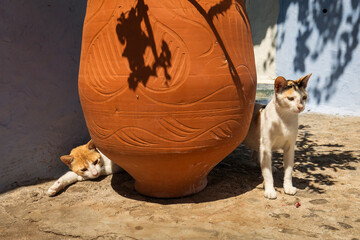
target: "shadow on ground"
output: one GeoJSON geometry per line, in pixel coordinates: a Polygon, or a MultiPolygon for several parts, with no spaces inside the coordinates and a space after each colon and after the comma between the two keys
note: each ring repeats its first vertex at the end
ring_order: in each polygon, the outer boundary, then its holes
{"type": "MultiPolygon", "coordinates": [[[[111,182],[113,189],[120,195],[124,197],[136,200],[157,203],[166,205],[171,204],[208,202],[220,200],[238,196],[252,190],[257,187],[262,187],[262,179],[260,169],[251,160],[251,151],[244,146],[240,145],[211,171],[208,177],[209,182],[207,187],[200,193],[186,197],[171,199],[163,199],[151,198],[138,194],[134,189],[134,181],[131,176],[125,173],[114,175],[111,182]]],[[[360,162],[360,158],[353,155],[351,151],[341,150],[345,147],[340,144],[318,144],[312,140],[313,134],[309,125],[300,125],[296,151],[295,156],[295,162],[293,182],[298,189],[307,190],[321,194],[325,192],[325,186],[330,186],[336,184],[336,177],[332,172],[336,173],[339,170],[356,170],[351,164],[360,162]]],[[[275,152],[273,155],[273,164],[278,170],[274,175],[274,183],[277,188],[282,189],[283,173],[283,162],[281,153],[275,152]]]]}
{"type": "MultiPolygon", "coordinates": [[[[359,157],[354,156],[352,151],[346,151],[341,149],[345,146],[341,144],[319,144],[313,141],[311,137],[315,136],[311,133],[311,127],[308,125],[300,125],[296,151],[295,152],[295,164],[294,171],[302,173],[303,178],[294,177],[293,180],[294,186],[300,189],[308,189],[311,191],[318,193],[325,193],[324,186],[330,186],[336,184],[336,178],[334,175],[330,175],[331,171],[335,173],[339,170],[355,170],[357,169],[350,164],[360,162],[359,157]]],[[[282,187],[283,172],[282,161],[282,154],[276,152],[273,156],[273,164],[280,170],[275,175],[275,185],[278,187],[282,187]]]]}
{"type": "Polygon", "coordinates": [[[180,198],[164,199],[152,198],[141,195],[134,190],[134,181],[130,175],[126,173],[117,174],[112,177],[111,185],[118,194],[124,197],[136,200],[150,202],[167,205],[169,204],[209,202],[234,197],[243,194],[256,188],[262,181],[260,170],[254,166],[250,160],[250,151],[244,147],[240,146],[226,158],[215,167],[210,173],[208,177],[208,185],[202,192],[185,197],[180,198]]]}

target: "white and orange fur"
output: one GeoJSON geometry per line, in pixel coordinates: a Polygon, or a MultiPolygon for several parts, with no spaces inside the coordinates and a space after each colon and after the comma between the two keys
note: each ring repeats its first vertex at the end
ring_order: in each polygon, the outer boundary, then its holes
{"type": "Polygon", "coordinates": [[[259,157],[262,174],[264,181],[264,196],[269,199],[274,199],[278,196],[274,187],[272,171],[272,151],[279,150],[285,151],[283,156],[284,164],[284,176],[283,185],[285,194],[295,195],[297,190],[292,183],[292,176],[294,161],[294,152],[296,140],[298,132],[298,114],[304,110],[308,96],[306,90],[307,84],[311,74],[309,74],[297,80],[287,80],[281,76],[276,78],[274,86],[274,95],[271,101],[266,105],[255,104],[254,112],[248,133],[243,143],[255,151],[254,152],[259,157]]]}
{"type": "Polygon", "coordinates": [[[71,170],[66,173],[62,176],[48,189],[47,194],[50,196],[54,196],[61,190],[67,186],[74,183],[78,181],[82,181],[88,179],[93,179],[97,178],[102,175],[109,175],[121,171],[121,168],[115,164],[108,158],[97,149],[96,148],[92,140],[91,140],[86,144],[72,149],[69,155],[65,155],[60,157],[61,161],[63,161],[71,170]]]}

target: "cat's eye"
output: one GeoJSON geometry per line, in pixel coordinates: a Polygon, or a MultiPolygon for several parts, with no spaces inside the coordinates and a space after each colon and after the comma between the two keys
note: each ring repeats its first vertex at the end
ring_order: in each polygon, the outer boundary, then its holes
{"type": "Polygon", "coordinates": [[[98,164],[99,160],[98,159],[94,161],[93,164],[94,165],[98,164]]]}
{"type": "Polygon", "coordinates": [[[294,97],[288,97],[286,98],[290,101],[293,101],[294,99],[294,97]]]}
{"type": "Polygon", "coordinates": [[[87,170],[86,166],[85,168],[81,169],[82,172],[88,171],[87,170]]]}
{"type": "Polygon", "coordinates": [[[303,96],[302,99],[305,100],[307,99],[307,96],[303,96]]]}

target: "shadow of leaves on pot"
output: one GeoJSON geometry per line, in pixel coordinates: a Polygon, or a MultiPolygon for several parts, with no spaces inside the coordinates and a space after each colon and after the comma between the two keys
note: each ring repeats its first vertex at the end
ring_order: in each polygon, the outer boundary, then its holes
{"type": "MultiPolygon", "coordinates": [[[[188,0],[197,10],[203,17],[206,21],[214,35],[222,50],[228,63],[229,71],[234,82],[237,87],[239,98],[243,98],[244,96],[243,92],[238,91],[243,88],[239,75],[227,49],[219,33],[214,24],[213,19],[219,15],[223,15],[226,11],[230,9],[232,2],[231,0],[223,0],[219,3],[209,8],[208,12],[200,5],[198,1],[194,0],[188,0]]],[[[243,15],[242,11],[238,10],[245,22],[247,22],[247,17],[243,15]]]]}
{"type": "Polygon", "coordinates": [[[159,55],[157,52],[156,45],[152,27],[148,15],[148,7],[144,2],[144,0],[138,0],[136,7],[131,9],[128,13],[122,13],[118,19],[118,23],[116,27],[116,32],[119,40],[122,45],[126,45],[122,54],[122,56],[127,58],[131,72],[129,75],[128,80],[129,88],[135,91],[139,83],[141,83],[145,86],[151,76],[157,76],[157,68],[163,68],[166,81],[167,83],[171,78],[167,68],[171,66],[171,53],[168,45],[166,41],[162,39],[161,46],[161,51],[159,55]],[[150,65],[145,64],[145,55],[147,47],[150,47],[155,61],[150,65]],[[145,31],[141,28],[143,23],[145,26],[145,31]]]}

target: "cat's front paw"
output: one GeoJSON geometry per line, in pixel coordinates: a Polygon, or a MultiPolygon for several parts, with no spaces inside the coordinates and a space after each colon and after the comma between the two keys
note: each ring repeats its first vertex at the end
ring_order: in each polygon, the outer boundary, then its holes
{"type": "Polygon", "coordinates": [[[46,192],[48,196],[55,196],[57,192],[61,189],[61,185],[58,181],[56,182],[49,188],[47,192],[46,192]]]}
{"type": "Polygon", "coordinates": [[[51,197],[55,195],[56,195],[57,191],[55,189],[49,188],[47,192],[46,192],[49,197],[51,197]]]}
{"type": "Polygon", "coordinates": [[[85,179],[85,178],[81,176],[77,176],[77,180],[80,181],[84,181],[85,179]]]}
{"type": "Polygon", "coordinates": [[[265,198],[271,199],[275,199],[277,198],[277,194],[274,188],[270,189],[265,189],[265,190],[264,194],[265,198]]]}
{"type": "Polygon", "coordinates": [[[291,186],[287,185],[289,186],[284,185],[284,192],[289,195],[295,195],[297,191],[296,187],[291,186]]]}

